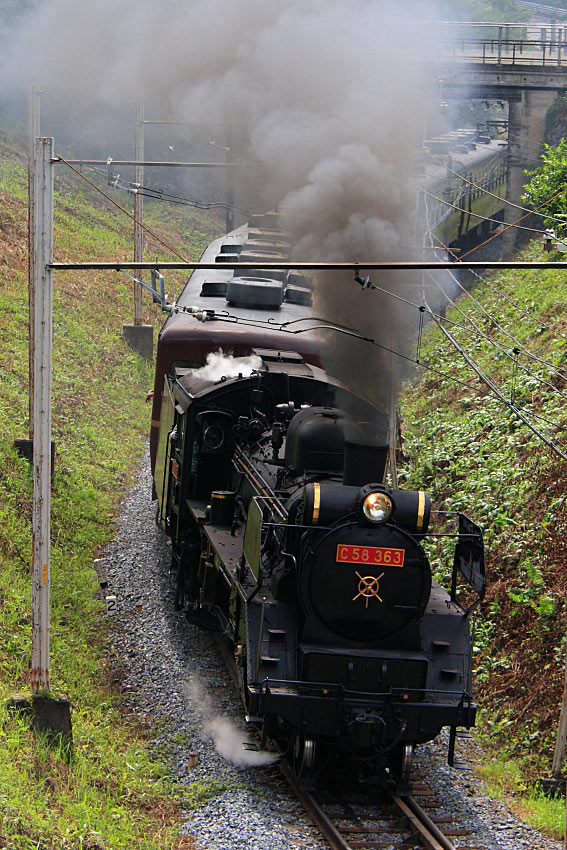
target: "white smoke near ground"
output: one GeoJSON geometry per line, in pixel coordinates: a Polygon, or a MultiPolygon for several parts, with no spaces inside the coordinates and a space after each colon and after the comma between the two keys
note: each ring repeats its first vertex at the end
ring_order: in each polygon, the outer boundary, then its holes
{"type": "Polygon", "coordinates": [[[239,767],[263,767],[274,763],[280,758],[277,754],[266,751],[246,750],[243,745],[248,742],[247,736],[230,718],[215,714],[210,697],[203,683],[193,676],[187,687],[187,692],[200,715],[200,734],[204,741],[212,740],[216,750],[225,760],[239,767]]]}
{"type": "MultiPolygon", "coordinates": [[[[147,117],[231,125],[233,159],[252,163],[241,180],[247,208],[279,210],[281,226],[292,234],[296,259],[338,261],[411,259],[416,247],[412,220],[417,192],[410,168],[422,140],[426,115],[434,99],[438,78],[426,61],[428,28],[413,22],[436,16],[431,3],[376,0],[193,0],[182,5],[178,0],[123,0],[118,4],[113,0],[43,0],[34,14],[27,19],[0,60],[0,80],[12,90],[25,80],[38,79],[47,92],[54,91],[71,106],[88,103],[119,112],[143,90],[147,117]]],[[[391,300],[358,291],[350,273],[317,278],[315,312],[330,320],[344,322],[390,347],[397,347],[392,328],[400,326],[391,300]]],[[[358,383],[372,381],[379,356],[359,343],[346,349],[336,337],[327,348],[333,373],[358,383]]],[[[388,289],[400,285],[394,277],[373,280],[388,289]]]]}
{"type": "Polygon", "coordinates": [[[219,350],[207,354],[205,366],[192,370],[194,376],[199,379],[216,382],[224,378],[232,378],[240,376],[249,377],[252,372],[259,369],[262,365],[262,359],[257,355],[253,355],[237,357],[219,350]]]}
{"type": "Polygon", "coordinates": [[[247,741],[247,737],[235,724],[231,719],[225,716],[214,718],[203,726],[203,732],[213,740],[217,752],[227,761],[237,766],[246,767],[257,767],[270,765],[278,761],[279,755],[271,752],[250,750],[244,749],[244,745],[247,741]]]}

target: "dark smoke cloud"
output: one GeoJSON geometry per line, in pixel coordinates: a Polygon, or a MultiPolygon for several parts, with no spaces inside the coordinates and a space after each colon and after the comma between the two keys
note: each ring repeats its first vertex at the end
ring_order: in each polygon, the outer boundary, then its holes
{"type": "MultiPolygon", "coordinates": [[[[408,172],[415,152],[421,143],[426,113],[431,104],[436,76],[423,57],[427,54],[426,29],[413,22],[435,17],[431,3],[366,0],[176,0],[121,0],[45,0],[22,26],[0,66],[5,89],[23,91],[29,80],[38,79],[46,90],[55,92],[71,106],[93,104],[93,125],[104,108],[119,116],[142,88],[151,117],[211,122],[233,122],[238,155],[259,164],[246,178],[257,209],[279,206],[282,226],[293,234],[297,256],[304,259],[373,260],[410,258],[412,247],[411,220],[415,203],[415,185],[408,172]]],[[[329,317],[350,323],[392,347],[396,342],[391,329],[399,323],[388,300],[357,291],[350,275],[319,280],[317,309],[329,317]]],[[[347,351],[334,346],[333,369],[352,380],[360,375],[369,353],[359,344],[347,351]]],[[[393,287],[394,279],[376,281],[393,287]]]]}

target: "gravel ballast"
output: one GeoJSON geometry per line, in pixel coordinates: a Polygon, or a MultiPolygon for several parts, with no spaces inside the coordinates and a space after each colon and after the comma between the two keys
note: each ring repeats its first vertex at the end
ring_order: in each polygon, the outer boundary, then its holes
{"type": "MultiPolygon", "coordinates": [[[[275,764],[250,767],[236,765],[219,755],[218,749],[233,760],[247,757],[240,742],[254,739],[253,733],[245,727],[243,706],[231,683],[213,635],[187,622],[183,613],[174,611],[174,583],[169,572],[170,548],[164,535],[155,525],[156,502],[152,502],[149,456],[145,457],[137,483],[121,509],[116,537],[101,556],[108,572],[108,593],[117,596],[117,612],[112,622],[109,652],[112,663],[120,669],[124,703],[157,731],[148,745],[167,759],[174,781],[202,790],[206,797],[199,807],[185,814],[181,832],[195,837],[197,847],[207,850],[289,850],[300,847],[315,850],[326,848],[290,790],[275,764]]],[[[560,850],[561,844],[547,839],[517,820],[506,807],[487,798],[475,774],[449,769],[446,764],[446,741],[441,740],[421,749],[418,761],[425,768],[428,783],[436,790],[448,814],[455,815],[463,827],[471,826],[474,845],[511,850],[527,847],[543,850],[560,850]]],[[[473,744],[461,745],[461,758],[473,744]]]]}

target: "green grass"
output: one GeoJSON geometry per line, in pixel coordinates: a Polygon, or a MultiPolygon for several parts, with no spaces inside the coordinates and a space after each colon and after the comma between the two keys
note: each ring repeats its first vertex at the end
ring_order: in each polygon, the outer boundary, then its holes
{"type": "MultiPolygon", "coordinates": [[[[491,394],[437,328],[430,328],[425,337],[420,361],[469,385],[464,387],[429,371],[419,383],[408,386],[402,400],[404,451],[408,457],[400,476],[403,486],[427,488],[438,511],[463,511],[483,526],[487,551],[488,593],[475,622],[474,668],[477,697],[484,708],[481,724],[492,759],[500,751],[520,768],[526,788],[534,788],[537,777],[549,775],[561,698],[567,622],[566,583],[564,576],[567,538],[567,504],[564,487],[566,465],[491,394]]],[[[563,369],[567,363],[567,290],[563,271],[505,272],[474,288],[474,295],[490,315],[498,317],[499,328],[467,296],[460,299],[459,306],[491,340],[510,353],[516,344],[504,331],[510,333],[539,358],[563,369]]],[[[566,381],[547,366],[520,353],[519,365],[470,328],[451,327],[451,332],[509,398],[526,411],[558,444],[567,445],[566,381]]],[[[427,545],[433,568],[446,585],[451,571],[454,540],[444,539],[427,545]]],[[[446,317],[464,327],[468,320],[452,308],[446,317]]],[[[541,248],[534,243],[523,256],[540,260],[541,248]]]]}
{"type": "MultiPolygon", "coordinates": [[[[0,846],[13,850],[75,848],[102,850],[190,847],[190,841],[178,837],[179,813],[221,792],[220,784],[194,784],[188,793],[172,787],[161,764],[146,748],[148,730],[124,712],[105,648],[107,624],[91,562],[113,535],[115,514],[125,487],[132,482],[149,431],[150,409],[143,400],[153,381],[152,366],[128,349],[121,337],[122,325],[132,320],[132,283],[118,274],[70,273],[54,275],[54,342],[53,435],[58,450],[52,492],[52,606],[51,676],[53,693],[66,695],[72,702],[74,749],[71,759],[65,751],[54,749],[19,716],[5,710],[7,696],[29,689],[31,642],[31,474],[29,465],[14,452],[13,440],[28,434],[27,370],[26,171],[8,136],[0,136],[0,325],[0,750],[0,846]]],[[[76,178],[58,171],[55,207],[55,258],[130,257],[132,249],[131,222],[113,211],[76,178]]],[[[151,204],[147,206],[146,222],[194,259],[222,227],[212,219],[151,204]]],[[[158,328],[164,318],[145,298],[145,320],[158,328]]],[[[181,277],[168,281],[170,293],[180,289],[181,277]]]]}
{"type": "Polygon", "coordinates": [[[487,760],[478,768],[478,772],[483,780],[490,795],[495,799],[500,800],[511,808],[532,826],[558,840],[563,838],[566,817],[565,800],[545,795],[540,786],[527,783],[523,770],[517,762],[496,754],[492,759],[487,760]]]}

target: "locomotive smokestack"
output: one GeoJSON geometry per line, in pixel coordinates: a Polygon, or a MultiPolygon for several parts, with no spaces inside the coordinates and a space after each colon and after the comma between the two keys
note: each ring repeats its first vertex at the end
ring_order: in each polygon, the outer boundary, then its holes
{"type": "Polygon", "coordinates": [[[363,486],[369,483],[382,483],[389,449],[389,445],[375,445],[351,442],[345,441],[343,484],[353,486],[363,486]]]}

